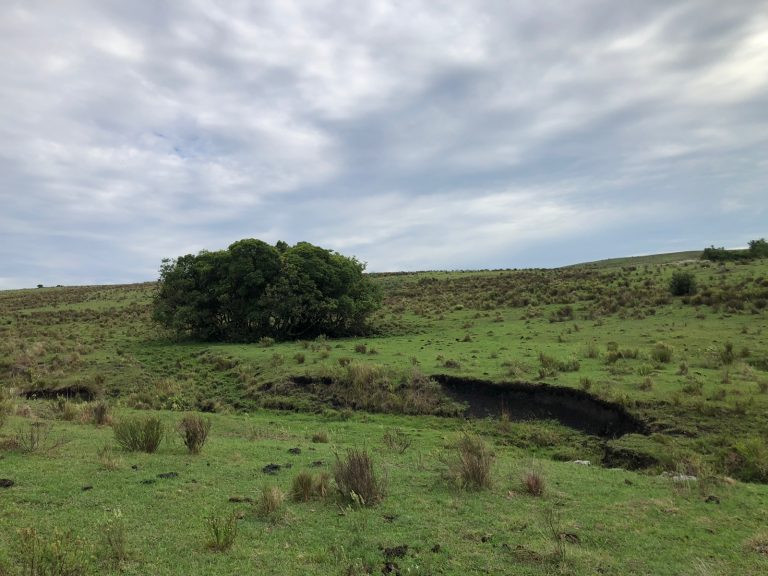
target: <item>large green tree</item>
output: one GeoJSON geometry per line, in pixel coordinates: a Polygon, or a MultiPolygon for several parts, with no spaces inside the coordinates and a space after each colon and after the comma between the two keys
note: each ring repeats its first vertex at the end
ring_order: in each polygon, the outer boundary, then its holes
{"type": "Polygon", "coordinates": [[[154,316],[157,321],[178,334],[208,340],[252,341],[267,336],[279,339],[289,339],[319,335],[344,336],[365,333],[368,317],[380,304],[379,292],[364,273],[364,265],[359,261],[305,242],[290,247],[281,241],[274,247],[257,239],[245,239],[234,243],[226,250],[188,255],[163,262],[160,272],[159,288],[154,304],[154,316]]]}

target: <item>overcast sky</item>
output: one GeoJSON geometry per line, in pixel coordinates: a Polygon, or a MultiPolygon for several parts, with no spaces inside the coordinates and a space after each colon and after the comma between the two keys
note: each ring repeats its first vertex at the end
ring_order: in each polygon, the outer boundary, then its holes
{"type": "Polygon", "coordinates": [[[55,284],[119,283],[156,279],[161,258],[222,248],[241,238],[311,242],[366,261],[370,271],[556,266],[601,258],[701,248],[710,245],[738,246],[768,234],[768,7],[766,0],[666,0],[476,1],[214,1],[2,0],[0,12],[0,289],[55,284]]]}

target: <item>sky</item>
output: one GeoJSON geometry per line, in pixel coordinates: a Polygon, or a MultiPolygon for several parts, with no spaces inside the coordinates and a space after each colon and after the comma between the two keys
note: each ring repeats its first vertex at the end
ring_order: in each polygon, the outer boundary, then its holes
{"type": "Polygon", "coordinates": [[[240,1],[2,0],[0,14],[0,289],[53,285],[125,283],[157,279],[161,259],[222,248],[241,238],[310,242],[367,261],[368,271],[550,267],[603,258],[737,245],[768,234],[768,1],[746,0],[396,1],[240,1]]]}

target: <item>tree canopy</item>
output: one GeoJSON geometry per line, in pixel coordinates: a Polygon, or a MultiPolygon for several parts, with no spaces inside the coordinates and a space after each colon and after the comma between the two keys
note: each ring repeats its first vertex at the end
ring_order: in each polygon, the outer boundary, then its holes
{"type": "Polygon", "coordinates": [[[378,290],[363,273],[365,266],[359,261],[305,242],[298,243],[292,247],[281,241],[274,246],[257,239],[244,239],[231,244],[228,249],[214,252],[207,251],[164,260],[160,270],[159,289],[154,302],[154,319],[178,334],[206,340],[253,341],[263,337],[281,339],[311,338],[323,334],[331,337],[357,335],[365,332],[370,314],[378,308],[381,300],[378,290]]]}

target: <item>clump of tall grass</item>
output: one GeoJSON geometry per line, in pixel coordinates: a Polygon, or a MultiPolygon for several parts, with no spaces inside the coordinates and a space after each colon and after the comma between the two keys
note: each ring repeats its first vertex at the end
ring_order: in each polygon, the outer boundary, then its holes
{"type": "Polygon", "coordinates": [[[260,496],[256,504],[256,515],[261,518],[275,524],[279,523],[285,516],[285,510],[284,506],[285,496],[284,492],[277,486],[264,486],[261,491],[260,496]]]}
{"type": "Polygon", "coordinates": [[[113,430],[116,441],[120,447],[129,452],[140,451],[148,453],[154,453],[158,448],[164,436],[164,427],[162,421],[157,417],[150,416],[146,417],[137,417],[127,418],[113,424],[113,430]]]}
{"type": "Polygon", "coordinates": [[[341,458],[337,453],[333,471],[334,478],[340,493],[345,500],[367,506],[373,506],[380,502],[385,496],[385,483],[376,473],[372,459],[366,450],[353,448],[347,451],[346,457],[341,458]]]}
{"type": "Polygon", "coordinates": [[[307,471],[301,471],[294,479],[292,483],[291,496],[292,500],[299,502],[307,502],[316,498],[324,498],[329,494],[330,480],[330,475],[326,472],[321,472],[315,475],[307,471]]]}
{"type": "Polygon", "coordinates": [[[448,477],[462,488],[472,490],[486,489],[492,487],[492,470],[495,456],[485,442],[478,436],[471,434],[463,434],[455,443],[451,454],[447,457],[448,471],[448,477]]]}
{"type": "Polygon", "coordinates": [[[111,421],[111,412],[109,404],[103,400],[99,400],[88,405],[84,412],[85,419],[96,425],[101,426],[109,424],[111,421]]]}
{"type": "Polygon", "coordinates": [[[534,461],[530,467],[523,471],[521,478],[521,480],[523,491],[532,496],[539,497],[544,495],[546,483],[544,476],[539,466],[538,467],[534,461]]]}
{"type": "Polygon", "coordinates": [[[212,514],[206,518],[205,523],[207,531],[207,547],[211,550],[219,552],[224,552],[230,549],[234,544],[237,534],[237,523],[238,519],[236,511],[234,511],[222,516],[212,514]]]}
{"type": "Polygon", "coordinates": [[[187,414],[182,418],[177,427],[177,431],[183,442],[190,454],[199,454],[203,447],[206,441],[211,428],[211,420],[195,414],[187,414]]]}
{"type": "Polygon", "coordinates": [[[656,344],[651,352],[651,357],[655,362],[660,363],[667,363],[671,362],[673,355],[673,351],[672,347],[663,342],[658,342],[656,344]]]}

